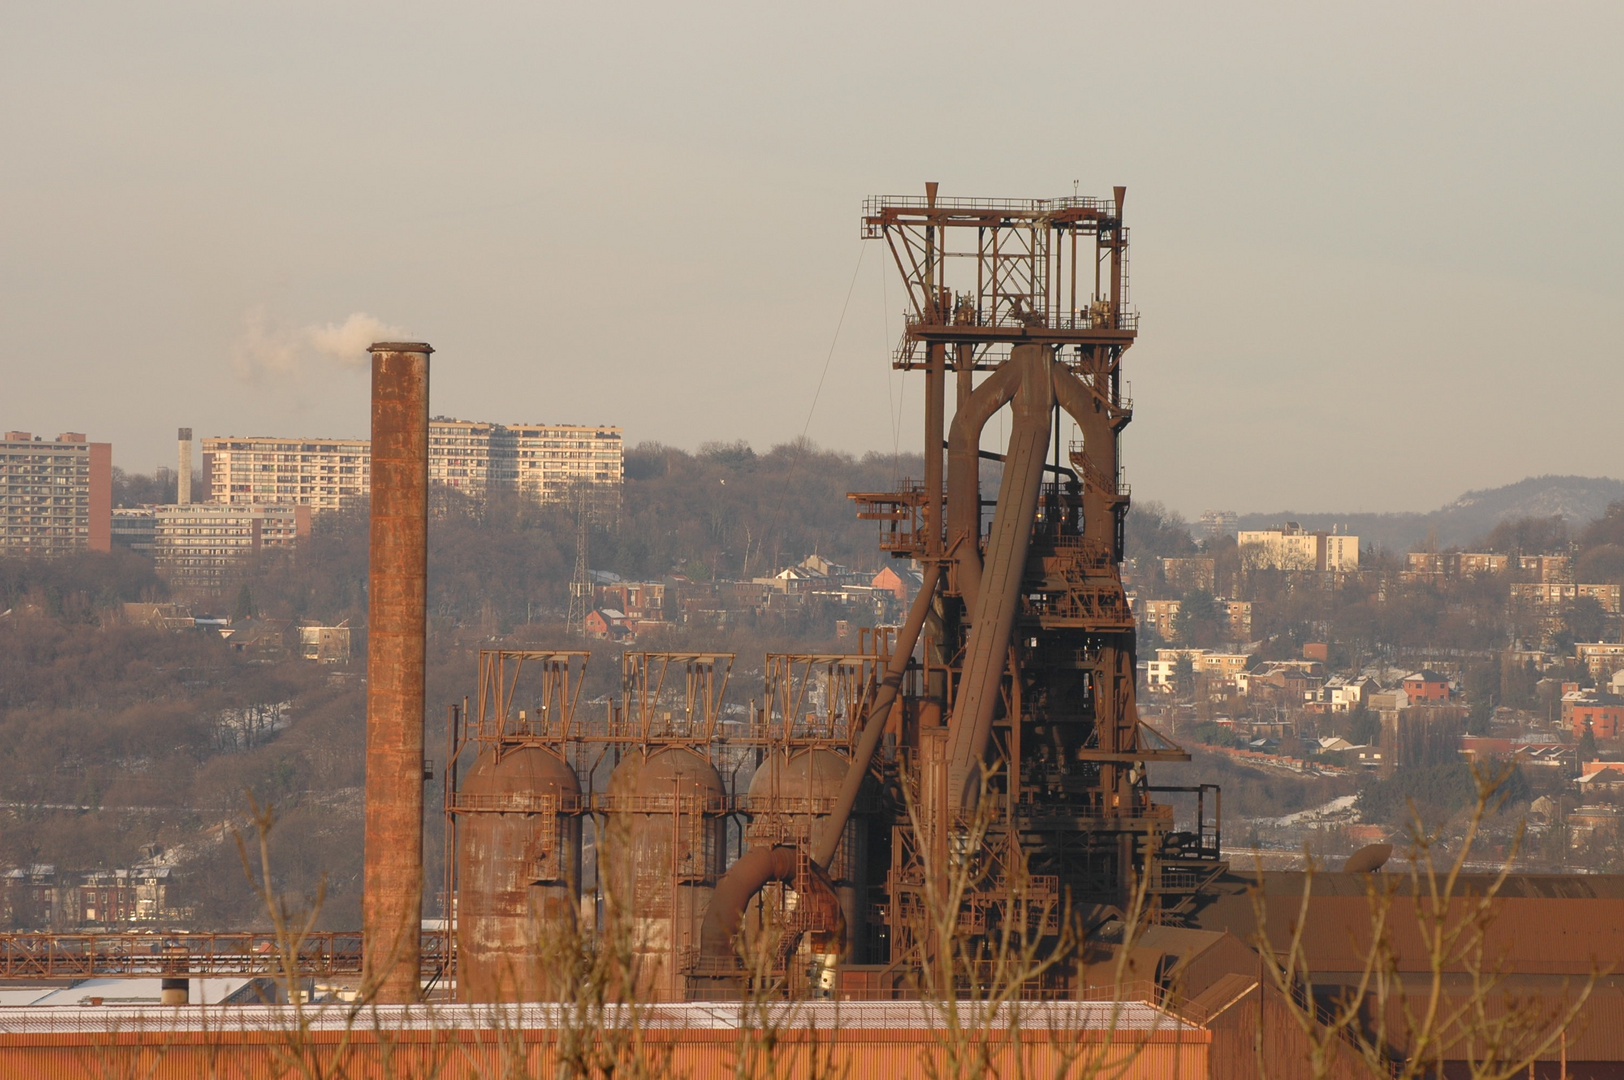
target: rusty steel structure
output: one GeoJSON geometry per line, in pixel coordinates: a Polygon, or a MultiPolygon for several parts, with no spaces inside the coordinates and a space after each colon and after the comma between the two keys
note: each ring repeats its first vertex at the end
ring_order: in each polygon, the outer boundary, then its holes
{"type": "MultiPolygon", "coordinates": [[[[1189,757],[1139,721],[1135,704],[1135,630],[1119,574],[1130,493],[1121,473],[1118,439],[1133,415],[1122,363],[1138,329],[1128,298],[1128,240],[1121,187],[1110,197],[1037,200],[941,198],[932,184],[923,196],[870,199],[863,212],[863,235],[888,245],[910,304],[894,367],[924,373],[925,475],[893,492],[853,493],[859,517],[881,523],[881,549],[919,565],[923,582],[902,625],[864,636],[857,653],[767,656],[758,700],[729,701],[731,655],[627,652],[621,659],[621,696],[587,717],[567,691],[584,654],[491,652],[482,657],[477,714],[454,718],[447,782],[449,891],[458,895],[457,963],[465,1001],[533,993],[538,929],[573,902],[594,919],[607,890],[626,904],[637,929],[641,992],[666,999],[738,992],[737,932],[751,913],[774,904],[789,932],[775,962],[813,988],[898,992],[931,942],[917,931],[931,875],[966,857],[984,867],[963,900],[962,933],[994,936],[1019,902],[1122,912],[1142,887],[1162,923],[1185,920],[1203,889],[1223,873],[1216,790],[1151,788],[1146,763],[1189,757]],[[986,425],[1005,408],[1011,418],[1008,446],[982,449],[986,425]],[[1162,795],[1193,795],[1194,824],[1180,831],[1162,795]],[[606,884],[607,849],[620,837],[627,882],[606,884]],[[594,884],[567,877],[590,833],[594,884]],[[983,499],[983,461],[1003,463],[995,499],[983,499]],[[524,670],[541,677],[530,697],[514,692],[524,670]]],[[[1074,989],[1077,972],[1061,964],[1044,994],[1074,989]]]]}
{"type": "MultiPolygon", "coordinates": [[[[925,577],[838,787],[830,818],[806,847],[815,866],[827,869],[865,782],[901,792],[912,813],[895,809],[866,825],[866,849],[889,853],[872,909],[889,960],[943,946],[917,936],[931,874],[966,856],[957,837],[978,836],[987,869],[965,899],[961,926],[967,935],[994,934],[1012,909],[1016,881],[1025,899],[1124,909],[1142,886],[1158,918],[1177,921],[1224,870],[1217,819],[1175,831],[1172,807],[1155,801],[1146,765],[1188,756],[1139,721],[1135,704],[1135,631],[1119,572],[1130,493],[1119,466],[1119,436],[1133,415],[1122,365],[1138,326],[1128,302],[1128,234],[1122,218],[1124,188],[1108,199],[941,199],[933,183],[922,197],[871,198],[862,215],[864,237],[885,241],[906,286],[909,308],[894,367],[924,373],[925,476],[895,492],[853,493],[860,517],[883,522],[882,548],[922,566],[925,577]],[[981,449],[986,424],[1005,407],[1011,415],[1009,444],[996,453],[981,449]],[[1003,465],[990,522],[982,499],[981,462],[991,456],[1003,465]],[[1081,437],[1063,441],[1062,417],[1074,422],[1081,437]],[[874,756],[882,740],[894,748],[886,761],[874,756]]],[[[763,853],[731,867],[707,923],[706,959],[722,964],[743,903],[781,873],[787,857],[763,853]]]]}
{"type": "Polygon", "coordinates": [[[424,343],[378,343],[371,346],[371,476],[363,928],[368,979],[377,986],[378,1001],[393,1004],[414,1002],[420,997],[419,957],[423,883],[424,737],[427,549],[429,358],[433,348],[424,343]]]}
{"type": "MultiPolygon", "coordinates": [[[[709,993],[733,972],[733,963],[704,960],[714,914],[731,903],[718,895],[729,863],[768,858],[783,889],[768,899],[795,933],[825,951],[845,948],[846,926],[861,923],[868,899],[866,863],[845,845],[832,866],[812,861],[811,847],[837,803],[836,793],[890,657],[884,653],[767,655],[761,697],[740,702],[731,653],[627,652],[620,657],[621,694],[590,709],[580,703],[588,652],[492,650],[481,653],[479,691],[473,700],[450,710],[446,778],[448,895],[456,895],[456,981],[460,1000],[485,1001],[535,997],[544,981],[541,938],[575,912],[586,926],[597,925],[609,903],[621,904],[634,927],[638,993],[666,1001],[709,993]],[[583,872],[582,836],[590,837],[592,870],[583,872]]],[[[863,648],[885,649],[889,636],[864,633],[863,648]]]]}
{"type": "MultiPolygon", "coordinates": [[[[0,933],[0,979],[78,979],[102,977],[212,977],[233,975],[359,977],[364,967],[363,934],[356,932],[312,932],[291,940],[266,932],[165,932],[53,933],[0,933]]],[[[452,949],[444,931],[423,931],[419,943],[420,978],[431,986],[445,976],[452,949]]]]}

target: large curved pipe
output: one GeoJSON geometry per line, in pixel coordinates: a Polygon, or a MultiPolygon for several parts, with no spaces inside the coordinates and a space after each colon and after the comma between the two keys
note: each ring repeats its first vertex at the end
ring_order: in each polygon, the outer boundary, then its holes
{"type": "MultiPolygon", "coordinates": [[[[932,605],[941,570],[939,564],[929,564],[924,571],[922,582],[896,642],[828,820],[810,857],[816,872],[822,874],[833,858],[883,732],[921,630],[932,605]]],[[[733,957],[732,942],[747,903],[770,881],[794,880],[794,847],[757,848],[748,851],[728,869],[719,881],[707,909],[701,931],[700,948],[702,960],[724,964],[733,957]]]]}
{"type": "Polygon", "coordinates": [[[1055,400],[1050,347],[1041,345],[1016,345],[1007,364],[1016,369],[1021,383],[1015,397],[1012,431],[982,578],[951,723],[947,791],[955,810],[971,802],[989,742],[1000,693],[1040,491],[1044,462],[1052,431],[1051,412],[1055,400]]]}
{"type": "MultiPolygon", "coordinates": [[[[736,958],[733,943],[747,904],[769,881],[796,884],[797,852],[793,846],[754,847],[740,858],[718,883],[701,926],[700,953],[702,960],[713,961],[705,970],[718,971],[731,958],[736,958]]],[[[822,868],[814,863],[809,866],[810,882],[802,882],[823,895],[819,902],[836,916],[834,953],[844,953],[846,930],[843,914],[832,880],[822,868]]]]}
{"type": "Polygon", "coordinates": [[[1086,534],[1107,543],[1111,541],[1115,524],[1107,521],[1115,495],[1114,486],[1117,476],[1116,411],[1107,397],[1081,380],[1062,365],[1054,365],[1053,376],[1056,402],[1076,421],[1082,433],[1085,454],[1097,477],[1102,477],[1112,488],[1104,489],[1084,478],[1083,505],[1086,534]]]}
{"type": "Polygon", "coordinates": [[[990,418],[1015,396],[1021,385],[1019,366],[1007,361],[970,394],[954,416],[948,438],[947,523],[946,550],[953,554],[957,568],[956,588],[968,605],[973,605],[979,592],[981,573],[980,541],[979,450],[981,434],[990,418]]]}

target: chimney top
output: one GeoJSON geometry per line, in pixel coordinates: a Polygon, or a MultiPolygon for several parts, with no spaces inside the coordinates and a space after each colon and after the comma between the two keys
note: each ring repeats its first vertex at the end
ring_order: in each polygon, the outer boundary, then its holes
{"type": "Polygon", "coordinates": [[[368,352],[411,352],[429,354],[435,352],[429,344],[422,342],[376,342],[369,346],[368,352]]]}

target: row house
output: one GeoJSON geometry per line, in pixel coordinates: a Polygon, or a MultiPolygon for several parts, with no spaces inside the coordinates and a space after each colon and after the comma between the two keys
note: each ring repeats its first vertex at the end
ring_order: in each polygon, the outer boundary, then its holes
{"type": "Polygon", "coordinates": [[[171,891],[175,884],[173,867],[151,864],[90,872],[79,875],[61,875],[54,864],[38,864],[11,869],[0,876],[0,917],[10,929],[35,929],[100,926],[109,927],[135,923],[176,922],[188,917],[190,912],[174,907],[171,891]]]}
{"type": "Polygon", "coordinates": [[[1323,663],[1308,660],[1266,661],[1251,671],[1238,673],[1235,680],[1236,687],[1242,694],[1276,701],[1282,704],[1296,705],[1307,700],[1310,694],[1316,693],[1325,680],[1323,663]]]}

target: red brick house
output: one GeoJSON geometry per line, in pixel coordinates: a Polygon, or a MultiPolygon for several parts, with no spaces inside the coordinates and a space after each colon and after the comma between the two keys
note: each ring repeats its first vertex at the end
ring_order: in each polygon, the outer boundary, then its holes
{"type": "Polygon", "coordinates": [[[1401,687],[1408,696],[1411,704],[1440,703],[1449,701],[1451,696],[1449,682],[1445,676],[1429,669],[1424,669],[1404,677],[1401,687]]]}

